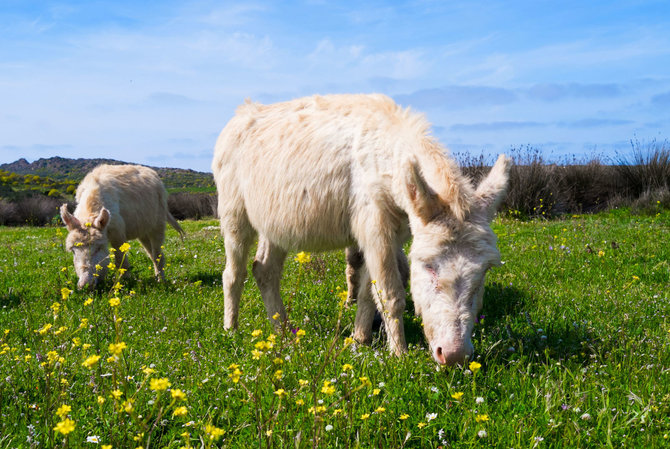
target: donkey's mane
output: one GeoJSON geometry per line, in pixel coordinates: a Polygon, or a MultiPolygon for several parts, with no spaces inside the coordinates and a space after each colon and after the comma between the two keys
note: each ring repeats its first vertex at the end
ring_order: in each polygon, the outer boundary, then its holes
{"type": "Polygon", "coordinates": [[[422,115],[413,114],[416,122],[417,131],[421,132],[423,136],[420,147],[415,150],[422,173],[429,185],[434,191],[442,204],[448,208],[457,220],[462,221],[467,217],[474,195],[474,189],[469,179],[463,175],[455,161],[449,156],[449,152],[434,139],[430,133],[430,126],[422,115]]]}

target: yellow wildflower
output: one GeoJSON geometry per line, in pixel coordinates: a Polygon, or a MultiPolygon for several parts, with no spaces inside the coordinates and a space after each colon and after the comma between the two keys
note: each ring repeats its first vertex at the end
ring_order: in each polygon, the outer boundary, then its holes
{"type": "Polygon", "coordinates": [[[88,326],[89,322],[90,321],[86,318],[82,318],[80,321],[79,329],[80,328],[84,328],[88,326]]]}
{"type": "Polygon", "coordinates": [[[72,432],[75,428],[75,422],[72,420],[67,418],[57,424],[53,429],[54,430],[59,433],[66,435],[72,432]]]}
{"type": "Polygon", "coordinates": [[[150,381],[150,389],[154,391],[161,391],[165,390],[171,385],[168,379],[169,378],[152,378],[150,381]]]}
{"type": "Polygon", "coordinates": [[[348,346],[354,343],[354,341],[352,337],[346,337],[344,341],[344,345],[347,346],[348,346]]]}
{"type": "Polygon", "coordinates": [[[256,329],[251,333],[252,337],[257,337],[261,335],[262,335],[262,330],[258,329],[256,329]]]}
{"type": "Polygon", "coordinates": [[[97,403],[100,405],[104,404],[105,400],[105,398],[101,396],[98,395],[97,398],[97,403]]]}
{"type": "Polygon", "coordinates": [[[129,414],[133,411],[134,408],[132,399],[128,399],[130,400],[125,401],[122,403],[122,407],[125,412],[129,414]]]}
{"type": "Polygon", "coordinates": [[[472,361],[468,366],[474,375],[475,374],[479,371],[482,365],[479,363],[475,361],[472,361]]]}
{"type": "Polygon", "coordinates": [[[110,352],[111,353],[118,356],[121,355],[122,351],[127,348],[127,346],[125,342],[121,342],[114,344],[116,343],[109,344],[108,348],[110,352]]]}
{"type": "Polygon", "coordinates": [[[283,364],[283,360],[281,358],[277,357],[273,360],[273,364],[278,365],[279,365],[283,364]]]}
{"type": "Polygon", "coordinates": [[[117,297],[113,297],[109,299],[109,305],[112,307],[118,307],[120,304],[120,299],[117,297]]]}
{"type": "Polygon", "coordinates": [[[488,416],[489,415],[483,414],[479,415],[479,414],[475,416],[475,419],[477,423],[486,422],[490,420],[488,416]]]}
{"type": "Polygon", "coordinates": [[[253,349],[251,352],[252,354],[252,358],[255,360],[259,360],[263,353],[257,349],[253,349]]]}
{"type": "Polygon", "coordinates": [[[150,367],[143,366],[142,369],[142,370],[145,375],[150,375],[156,372],[156,370],[150,367]]]}
{"type": "Polygon", "coordinates": [[[301,387],[305,386],[309,384],[309,381],[302,379],[301,380],[300,378],[299,383],[301,387]]]}
{"type": "Polygon", "coordinates": [[[421,429],[424,428],[427,424],[425,422],[421,422],[417,424],[417,428],[418,426],[420,430],[421,429]]]}
{"type": "Polygon", "coordinates": [[[101,449],[112,449],[112,445],[103,445],[102,444],[101,449]]]}
{"type": "Polygon", "coordinates": [[[65,300],[68,298],[73,291],[67,288],[68,287],[63,287],[61,290],[62,299],[65,300]]]}
{"type": "Polygon", "coordinates": [[[84,351],[88,350],[91,346],[91,345],[92,344],[86,343],[82,345],[82,350],[84,351]]]}
{"type": "Polygon", "coordinates": [[[57,352],[55,351],[49,351],[47,354],[47,358],[49,362],[50,363],[54,363],[58,361],[59,360],[59,356],[57,352]]]}
{"type": "Polygon", "coordinates": [[[69,414],[71,410],[71,406],[64,404],[57,409],[56,414],[61,418],[63,418],[69,414]]]}
{"type": "Polygon", "coordinates": [[[451,397],[457,401],[460,401],[464,394],[463,392],[456,392],[451,394],[451,397]]]}
{"type": "Polygon", "coordinates": [[[115,399],[118,400],[123,394],[120,390],[116,389],[111,392],[111,396],[115,399]]]}
{"type": "Polygon", "coordinates": [[[409,415],[405,413],[404,413],[399,416],[400,421],[401,420],[405,420],[409,418],[409,415]]]}
{"type": "Polygon", "coordinates": [[[379,394],[381,390],[379,388],[375,388],[374,390],[373,388],[373,395],[379,395],[379,394]]]}
{"type": "Polygon", "coordinates": [[[228,368],[231,372],[230,371],[229,376],[233,382],[234,383],[238,383],[243,372],[239,369],[239,365],[235,364],[231,364],[228,368]]]}
{"type": "Polygon", "coordinates": [[[96,364],[97,364],[101,357],[98,355],[91,355],[82,362],[82,366],[86,367],[90,369],[91,368],[96,364]]]}
{"type": "Polygon", "coordinates": [[[334,386],[332,385],[330,381],[326,380],[325,379],[323,386],[321,390],[321,392],[327,395],[333,395],[336,390],[334,386]]]}
{"type": "Polygon", "coordinates": [[[55,316],[56,315],[57,315],[60,309],[60,303],[56,302],[54,302],[50,307],[55,316]]]}
{"type": "Polygon", "coordinates": [[[311,254],[307,252],[302,251],[298,253],[294,259],[294,260],[302,265],[302,264],[307,263],[311,261],[311,254]]]}
{"type": "Polygon", "coordinates": [[[340,303],[344,303],[348,298],[348,290],[341,290],[337,292],[337,295],[340,301],[340,303]]]}
{"type": "Polygon", "coordinates": [[[351,370],[353,370],[353,366],[352,365],[347,363],[342,366],[342,371],[345,372],[351,370]]]}
{"type": "Polygon", "coordinates": [[[375,413],[382,413],[386,410],[385,408],[380,406],[381,407],[378,407],[375,411],[375,413]]]}
{"type": "Polygon", "coordinates": [[[182,390],[178,389],[174,389],[172,390],[171,391],[171,396],[173,399],[182,401],[186,400],[186,395],[182,390]]]}
{"type": "Polygon", "coordinates": [[[120,251],[125,253],[126,252],[130,249],[130,245],[126,242],[125,241],[119,248],[120,251]]]}
{"type": "Polygon", "coordinates": [[[274,394],[278,396],[280,399],[286,397],[287,393],[285,390],[280,388],[275,391],[274,394]]]}
{"type": "Polygon", "coordinates": [[[367,386],[371,386],[371,383],[367,376],[362,376],[364,377],[359,377],[360,382],[364,385],[367,386]]]}
{"type": "Polygon", "coordinates": [[[53,326],[49,323],[47,323],[41,328],[35,331],[41,335],[45,335],[52,327],[53,326]]]}
{"type": "Polygon", "coordinates": [[[304,400],[302,399],[298,399],[297,401],[296,399],[296,404],[299,405],[304,405],[304,400]]]}
{"type": "Polygon", "coordinates": [[[208,424],[205,428],[205,432],[210,436],[210,439],[214,440],[220,438],[225,432],[224,430],[208,424]]]}
{"type": "Polygon", "coordinates": [[[369,418],[370,417],[370,413],[366,413],[362,415],[361,415],[360,419],[363,420],[365,420],[369,418]]]}
{"type": "Polygon", "coordinates": [[[175,410],[173,412],[173,417],[177,417],[184,416],[188,413],[188,410],[186,406],[182,406],[175,408],[175,410]]]}
{"type": "Polygon", "coordinates": [[[276,370],[274,374],[273,375],[274,379],[279,380],[283,377],[283,371],[281,370],[276,370]]]}
{"type": "Polygon", "coordinates": [[[276,313],[272,316],[273,321],[274,319],[275,321],[280,319],[280,315],[278,312],[276,313]]]}

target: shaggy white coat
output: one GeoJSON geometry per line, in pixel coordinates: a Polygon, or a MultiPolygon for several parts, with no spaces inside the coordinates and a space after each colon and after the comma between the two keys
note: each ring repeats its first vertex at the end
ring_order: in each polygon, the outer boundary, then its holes
{"type": "Polygon", "coordinates": [[[402,315],[405,308],[405,294],[396,255],[411,232],[414,238],[411,253],[411,288],[417,311],[423,316],[426,336],[438,363],[455,363],[472,354],[471,333],[475,315],[481,306],[485,271],[499,260],[495,237],[489,224],[507,185],[509,159],[502,155],[487,178],[476,188],[463,176],[454,161],[445,155],[445,150],[429,135],[429,125],[422,115],[403,109],[383,95],[335,95],[309,97],[272,105],[242,104],[217,139],[212,166],[218,192],[218,208],[227,256],[223,279],[226,328],[236,327],[248,252],[256,233],[260,241],[252,269],[270,318],[277,312],[285,320],[285,310],[278,291],[284,259],[290,250],[318,251],[357,245],[365,255],[365,266],[361,275],[354,338],[369,343],[375,307],[383,314],[390,348],[398,354],[406,350],[402,315]]]}
{"type": "MultiPolygon", "coordinates": [[[[164,276],[164,260],[162,248],[165,236],[166,221],[183,237],[184,231],[169,212],[167,205],[167,192],[156,172],[149,168],[136,165],[103,165],[98,166],[88,173],[79,185],[76,192],[77,206],[73,215],[69,213],[65,204],[61,208],[61,217],[69,232],[66,242],[66,250],[73,252],[75,269],[79,278],[78,287],[93,286],[105,275],[105,269],[109,262],[108,243],[117,250],[123,243],[133,239],[139,239],[153,263],[156,276],[161,280],[164,276]],[[103,268],[96,270],[96,265],[103,268]]],[[[116,252],[116,264],[121,266],[122,253],[116,252]]],[[[123,268],[129,268],[127,256],[123,260],[123,268]]]]}

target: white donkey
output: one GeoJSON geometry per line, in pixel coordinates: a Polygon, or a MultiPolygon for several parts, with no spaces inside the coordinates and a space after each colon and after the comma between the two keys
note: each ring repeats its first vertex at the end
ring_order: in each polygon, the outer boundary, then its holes
{"type": "MultiPolygon", "coordinates": [[[[163,279],[165,262],[162,250],[165,234],[166,220],[183,237],[184,231],[169,212],[167,205],[167,192],[156,172],[150,168],[134,165],[99,165],[86,175],[78,187],[76,193],[77,206],[73,215],[68,212],[66,203],[61,206],[61,217],[69,232],[66,241],[66,249],[73,253],[75,270],[79,278],[78,288],[94,287],[99,280],[104,277],[109,260],[108,241],[117,251],[124,242],[133,239],[139,239],[154,265],[155,274],[159,279],[163,279]]],[[[120,267],[122,255],[116,252],[116,264],[120,267]]],[[[125,257],[122,262],[125,269],[130,266],[125,257]]]]}
{"type": "Polygon", "coordinates": [[[423,318],[425,333],[436,361],[442,364],[460,363],[473,354],[471,336],[476,314],[481,310],[486,271],[501,260],[490,223],[507,186],[510,160],[502,154],[487,177],[475,189],[453,161],[445,155],[445,151],[429,134],[429,125],[422,116],[401,108],[384,95],[336,95],[310,97],[271,105],[243,104],[217,139],[212,167],[218,190],[218,210],[227,259],[223,277],[226,328],[236,328],[241,293],[246,274],[246,260],[256,232],[259,236],[258,250],[252,267],[269,317],[277,313],[286,320],[286,313],[278,291],[284,260],[289,250],[327,250],[356,244],[364,253],[365,264],[361,276],[353,338],[364,343],[371,342],[371,326],[376,308],[383,314],[390,349],[398,354],[407,351],[403,323],[405,296],[396,255],[411,230],[411,291],[417,313],[423,318]]]}

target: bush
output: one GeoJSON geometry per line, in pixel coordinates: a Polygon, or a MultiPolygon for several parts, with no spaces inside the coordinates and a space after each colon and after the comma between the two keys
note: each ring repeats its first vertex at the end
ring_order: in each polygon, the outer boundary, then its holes
{"type": "Polygon", "coordinates": [[[177,193],[169,195],[168,200],[168,208],[171,214],[178,220],[189,219],[200,219],[200,218],[216,216],[216,204],[217,200],[215,194],[197,193],[177,193]]]}
{"type": "Polygon", "coordinates": [[[51,223],[54,217],[58,215],[59,206],[62,204],[62,200],[57,199],[40,195],[36,195],[22,199],[17,202],[18,223],[14,224],[25,224],[35,226],[42,226],[51,223]]]}
{"type": "Polygon", "coordinates": [[[512,149],[512,157],[514,164],[510,171],[510,182],[507,196],[503,203],[503,210],[508,210],[526,217],[548,217],[564,211],[563,202],[560,193],[560,183],[557,174],[557,166],[546,164],[538,150],[527,147],[524,149],[512,149]]]}
{"type": "Polygon", "coordinates": [[[6,226],[7,225],[14,225],[19,223],[19,217],[17,207],[15,203],[10,202],[0,198],[0,225],[6,226]]]}
{"type": "Polygon", "coordinates": [[[636,199],[647,192],[651,192],[670,187],[670,147],[667,140],[660,142],[654,140],[645,146],[639,140],[631,141],[632,151],[632,160],[620,156],[616,166],[617,176],[619,183],[619,187],[626,196],[636,199]]]}

